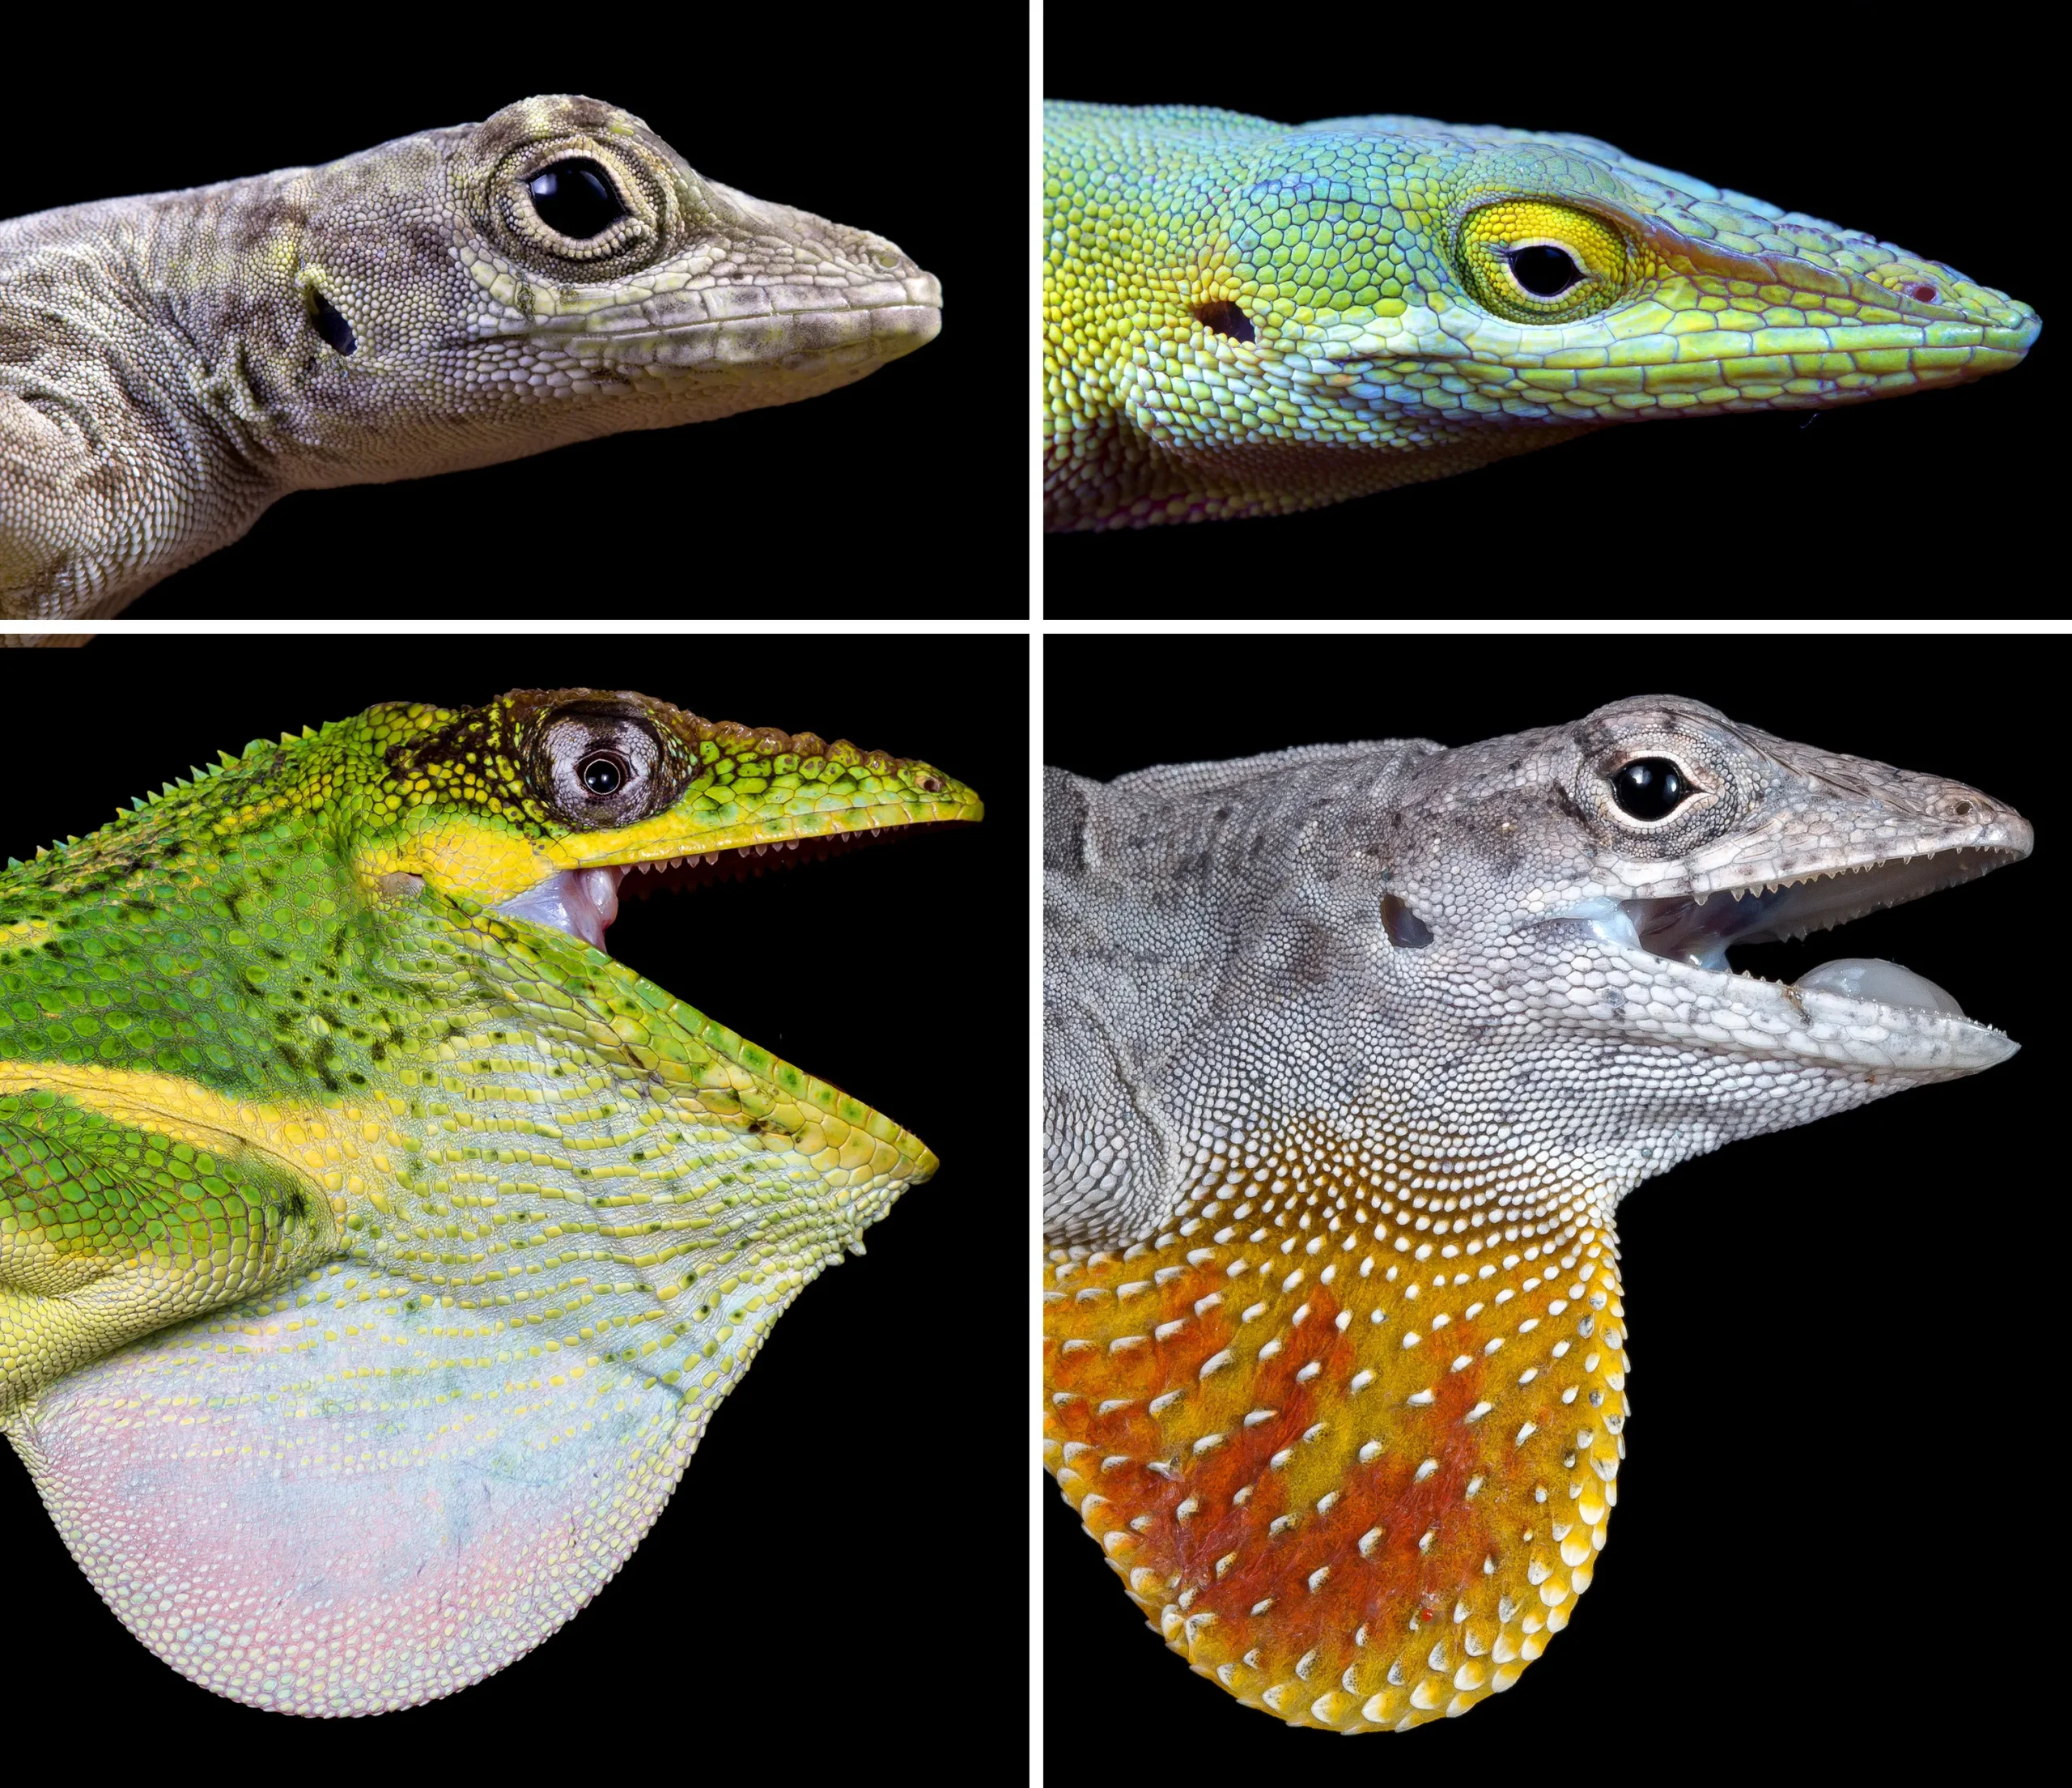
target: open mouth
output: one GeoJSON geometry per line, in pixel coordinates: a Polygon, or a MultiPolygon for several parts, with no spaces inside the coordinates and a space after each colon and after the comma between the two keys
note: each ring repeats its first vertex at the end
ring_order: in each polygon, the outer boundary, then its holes
{"type": "Polygon", "coordinates": [[[605,932],[618,918],[622,895],[645,895],[658,889],[682,890],[758,875],[851,852],[888,832],[898,835],[928,831],[962,822],[923,822],[748,845],[627,864],[592,865],[557,872],[524,893],[498,904],[495,911],[563,931],[609,953],[605,932]]]}
{"type": "MultiPolygon", "coordinates": [[[[1667,898],[1587,900],[1556,916],[1581,924],[1605,944],[1764,984],[1764,978],[1737,970],[1728,959],[1729,948],[1790,941],[1973,880],[2024,856],[2021,850],[1988,847],[1959,848],[1842,869],[1667,898]]],[[[1844,958],[1821,963],[1783,985],[1790,993],[1817,992],[1963,1017],[1963,1008],[1945,988],[1898,963],[1873,958],[1844,958]]]]}

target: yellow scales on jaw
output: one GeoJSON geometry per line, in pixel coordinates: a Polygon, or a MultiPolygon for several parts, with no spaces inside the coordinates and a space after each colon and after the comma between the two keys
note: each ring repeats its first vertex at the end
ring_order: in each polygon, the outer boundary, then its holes
{"type": "Polygon", "coordinates": [[[1337,1731],[1406,1729],[1509,1688],[1570,1618],[1605,1542],[1629,1408],[1615,1207],[1637,1183],[1700,1152],[2006,1060],[2014,1046],[1900,965],[1853,958],[1821,963],[1786,986],[1733,971],[1726,947],[1797,936],[1972,878],[2027,852],[2027,823],[1968,786],[1790,744],[1677,697],[1615,703],[1577,723],[1447,750],[1417,741],[1310,748],[1235,762],[1168,766],[1101,784],[1051,771],[1045,790],[1045,1455],[1062,1492],[1170,1647],[1247,1705],[1337,1731]]]}
{"type": "Polygon", "coordinates": [[[1047,1452],[1059,1486],[1153,1621],[1191,1663],[1242,1699],[1299,1724],[1398,1726],[1459,1711],[1515,1680],[1586,1590],[1616,1491],[1627,1365],[1614,1230],[1588,1192],[1503,1179],[1437,1145],[1390,1137],[1352,1147],[1314,1132],[1276,1138],[1206,1164],[1222,1196],[1187,1201],[1156,1240],[1115,1251],[1057,1250],[1045,1274],[1047,1452]]]}

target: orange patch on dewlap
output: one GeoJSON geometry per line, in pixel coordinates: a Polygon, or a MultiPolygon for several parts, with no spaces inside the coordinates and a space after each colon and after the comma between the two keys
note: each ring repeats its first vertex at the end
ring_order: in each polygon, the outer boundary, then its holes
{"type": "Polygon", "coordinates": [[[1418,1725],[1508,1688],[1566,1621],[1604,1540],[1628,1404],[1616,1236],[1599,1212],[1569,1208],[1546,1237],[1476,1237],[1472,1252],[1406,1225],[1297,1197],[1191,1204],[1170,1233],[1122,1251],[1055,1250],[1044,1267],[1046,1459],[1064,1493],[1170,1646],[1238,1697],[1292,1722],[1348,1731],[1418,1725]]]}

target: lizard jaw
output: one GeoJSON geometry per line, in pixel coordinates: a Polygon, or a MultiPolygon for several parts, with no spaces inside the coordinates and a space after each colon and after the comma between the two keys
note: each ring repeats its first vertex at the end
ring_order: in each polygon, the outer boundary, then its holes
{"type": "Polygon", "coordinates": [[[1971,880],[2027,856],[2024,836],[2006,845],[1969,846],[1666,897],[1587,899],[1557,915],[1619,952],[1650,959],[1650,979],[1692,988],[1694,1009],[1677,1017],[1734,1032],[1746,1021],[1750,1044],[1904,1071],[1976,1071],[2008,1058],[2018,1047],[1995,1027],[1968,1017],[1947,990],[1901,965],[1878,958],[1844,958],[1822,963],[1787,985],[1734,969],[1727,957],[1730,946],[1796,939],[1971,880]]]}
{"type": "Polygon", "coordinates": [[[626,863],[597,864],[556,871],[520,894],[498,904],[493,911],[563,931],[609,954],[605,934],[618,915],[620,893],[628,876],[640,875],[634,891],[644,894],[655,886],[681,888],[730,876],[760,872],[762,859],[784,859],[788,852],[816,857],[880,835],[885,828],[874,828],[813,839],[777,840],[701,852],[694,849],[671,856],[626,863]]]}
{"type": "Polygon", "coordinates": [[[1647,953],[1716,971],[1726,969],[1730,945],[1801,939],[1869,914],[1969,881],[2027,854],[2010,846],[1955,848],[1747,883],[1730,884],[1666,898],[1630,898],[1619,902],[1647,953]]]}

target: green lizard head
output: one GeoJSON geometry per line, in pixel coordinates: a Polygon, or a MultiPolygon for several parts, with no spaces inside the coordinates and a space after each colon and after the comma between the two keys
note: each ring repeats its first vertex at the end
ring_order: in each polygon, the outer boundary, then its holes
{"type": "MultiPolygon", "coordinates": [[[[1303,507],[1463,469],[1608,423],[1650,417],[1828,406],[1975,379],[2018,365],[2041,328],[2031,306],[1891,244],[1638,160],[1600,141],[1390,116],[1334,119],[1285,127],[1225,112],[1066,106],[1051,108],[1051,210],[1057,220],[1050,299],[1054,342],[1098,343],[1102,375],[1064,404],[1074,417],[1116,406],[1158,448],[1189,458],[1196,476],[1168,482],[1215,501],[1171,503],[1170,518],[1303,507]],[[1134,202],[1108,202],[1141,181],[1134,202]]],[[[1135,519],[1169,519],[1151,503],[1135,519]]]]}
{"type": "Polygon", "coordinates": [[[642,694],[578,690],[513,692],[481,707],[455,712],[402,703],[373,709],[362,719],[363,759],[379,775],[347,801],[346,854],[362,886],[392,897],[419,881],[435,895],[554,928],[601,949],[626,877],[640,875],[635,886],[694,885],[705,872],[734,875],[775,853],[819,855],[894,827],[978,819],[983,809],[972,792],[930,765],[777,730],[712,723],[642,694]]]}
{"type": "Polygon", "coordinates": [[[435,454],[439,467],[493,462],[599,434],[703,420],[805,398],[851,382],[932,340],[940,321],[938,282],[885,239],[739,192],[698,172],[638,117],[592,98],[554,95],[516,102],[479,124],[424,132],[326,165],[282,175],[274,202],[252,204],[244,246],[256,259],[244,336],[259,375],[301,411],[309,455],[303,482],[319,483],[406,475],[409,461],[435,454]]]}
{"type": "MultiPolygon", "coordinates": [[[[308,1713],[376,1712],[451,1692],[530,1649],[615,1571],[667,1498],[706,1424],[791,1297],[936,1163],[920,1140],[860,1101],[743,1038],[602,953],[622,881],[694,880],[800,861],[882,830],[979,818],[973,791],[929,766],[805,735],[712,723],[642,694],[519,690],[473,709],[397,703],[242,754],[0,875],[0,1419],[83,1568],[139,1637],[196,1681],[254,1705],[308,1713]]],[[[800,963],[850,947],[835,919],[826,938],[796,940],[800,963]]]]}

